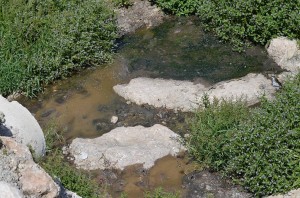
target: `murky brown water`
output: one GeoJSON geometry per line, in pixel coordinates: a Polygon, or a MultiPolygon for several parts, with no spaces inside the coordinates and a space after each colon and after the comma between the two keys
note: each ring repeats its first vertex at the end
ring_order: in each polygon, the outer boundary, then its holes
{"type": "Polygon", "coordinates": [[[98,110],[99,105],[106,105],[112,102],[117,97],[112,88],[116,84],[121,82],[122,69],[120,67],[121,63],[116,60],[114,63],[106,67],[99,69],[92,68],[80,74],[73,76],[72,78],[56,82],[53,86],[47,88],[47,90],[36,100],[21,99],[21,103],[28,107],[35,116],[40,124],[44,126],[53,118],[58,124],[64,128],[64,134],[67,138],[84,137],[94,137],[99,136],[93,124],[93,120],[105,118],[105,114],[98,110]]]}
{"type": "MultiPolygon", "coordinates": [[[[148,170],[144,170],[141,165],[135,165],[127,167],[122,173],[111,173],[110,178],[113,178],[112,181],[108,181],[113,188],[108,189],[109,193],[114,197],[120,197],[123,192],[129,197],[143,197],[145,193],[160,188],[167,192],[177,193],[182,196],[185,193],[182,184],[182,178],[186,175],[192,172],[201,168],[197,164],[190,161],[186,156],[178,157],[174,157],[169,155],[160,159],[155,162],[155,166],[148,170]]],[[[103,174],[99,174],[102,176],[98,176],[98,180],[102,181],[107,180],[103,174]]]]}
{"type": "MultiPolygon", "coordinates": [[[[113,63],[97,68],[91,68],[65,80],[58,81],[53,85],[48,87],[45,92],[36,99],[32,100],[24,98],[20,99],[21,103],[27,107],[35,116],[39,123],[44,126],[54,119],[64,130],[64,135],[69,141],[77,137],[93,138],[101,135],[118,126],[133,126],[138,125],[151,126],[156,123],[164,124],[181,135],[187,132],[185,119],[188,114],[176,113],[163,109],[155,109],[149,106],[140,106],[129,104],[114,93],[112,87],[119,83],[126,83],[132,78],[140,76],[186,79],[204,83],[208,85],[223,80],[243,76],[250,72],[273,72],[277,71],[277,65],[268,59],[265,52],[262,48],[251,48],[244,54],[239,54],[231,51],[231,47],[221,43],[215,38],[203,31],[195,19],[190,18],[168,21],[161,26],[152,30],[143,29],[132,35],[125,38],[113,63]],[[120,118],[117,124],[109,123],[112,115],[116,115],[120,118]]],[[[172,191],[176,190],[181,191],[181,178],[191,166],[183,159],[164,157],[147,173],[139,172],[137,167],[129,168],[121,174],[122,182],[114,186],[111,191],[114,196],[119,196],[121,191],[125,191],[130,197],[142,197],[144,190],[151,190],[158,186],[172,191]]]]}

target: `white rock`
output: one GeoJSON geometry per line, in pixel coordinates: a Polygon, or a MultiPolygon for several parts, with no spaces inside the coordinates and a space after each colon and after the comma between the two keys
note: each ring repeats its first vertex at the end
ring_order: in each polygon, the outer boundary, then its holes
{"type": "Polygon", "coordinates": [[[208,93],[211,99],[215,97],[219,99],[223,98],[226,99],[232,99],[234,100],[242,97],[246,99],[249,105],[252,105],[259,102],[259,97],[264,94],[268,97],[272,97],[273,93],[275,93],[275,89],[271,84],[271,80],[266,78],[261,74],[249,74],[246,76],[241,78],[228,81],[224,81],[217,84],[212,87],[208,88],[201,84],[194,84],[188,81],[168,80],[161,79],[139,78],[132,79],[129,84],[121,85],[117,85],[113,87],[114,91],[121,96],[139,105],[144,104],[148,104],[157,107],[164,107],[168,109],[187,111],[195,111],[201,104],[201,100],[205,93],[208,93]]]}
{"type": "Polygon", "coordinates": [[[267,49],[269,56],[274,59],[275,62],[281,67],[293,73],[295,73],[299,72],[300,66],[300,50],[296,40],[290,40],[287,38],[283,37],[279,37],[271,40],[270,44],[267,49]]]}
{"type": "Polygon", "coordinates": [[[4,112],[5,118],[5,124],[0,129],[0,135],[12,136],[20,143],[24,145],[30,145],[35,152],[35,156],[40,156],[44,155],[45,151],[45,139],[41,128],[36,120],[27,109],[20,104],[16,101],[10,102],[0,95],[0,111],[4,112]]]}
{"type": "Polygon", "coordinates": [[[128,127],[119,127],[95,139],[89,139],[75,138],[69,147],[69,152],[74,158],[74,162],[77,167],[88,170],[111,168],[123,169],[127,166],[140,163],[147,169],[153,166],[155,161],[156,160],[169,154],[176,155],[181,151],[185,150],[176,139],[180,137],[178,135],[166,127],[158,124],[148,128],[142,126],[128,127]],[[82,160],[81,156],[83,152],[87,154],[87,158],[82,160]]]}
{"type": "Polygon", "coordinates": [[[114,91],[118,94],[126,99],[139,105],[146,104],[152,105],[156,107],[166,107],[167,109],[171,109],[185,111],[191,111],[197,108],[199,104],[199,93],[207,90],[204,85],[198,84],[194,84],[188,81],[169,80],[159,79],[155,79],[140,77],[142,78],[136,78],[131,80],[129,84],[125,85],[117,85],[113,87],[114,91]]]}
{"type": "Polygon", "coordinates": [[[8,183],[1,181],[0,182],[0,198],[22,198],[24,197],[20,191],[20,190],[8,183]]]}
{"type": "Polygon", "coordinates": [[[116,116],[112,116],[111,119],[111,123],[116,124],[118,121],[118,117],[116,116]]]}
{"type": "Polygon", "coordinates": [[[82,198],[82,197],[71,191],[67,190],[66,189],[65,196],[67,198],[82,198]]]}
{"type": "Polygon", "coordinates": [[[211,89],[207,92],[212,100],[215,96],[215,98],[222,99],[220,98],[226,99],[230,99],[235,100],[241,98],[243,98],[247,100],[248,105],[252,105],[258,103],[261,96],[264,95],[268,98],[272,98],[273,94],[277,91],[276,90],[271,84],[271,80],[266,78],[261,74],[248,74],[248,75],[239,79],[236,79],[228,81],[218,83],[212,87],[214,88],[212,89],[211,89]]]}

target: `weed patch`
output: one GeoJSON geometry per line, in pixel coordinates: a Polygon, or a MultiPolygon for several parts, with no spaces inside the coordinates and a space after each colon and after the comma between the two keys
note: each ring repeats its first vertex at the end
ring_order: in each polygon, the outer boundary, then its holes
{"type": "Polygon", "coordinates": [[[95,66],[110,60],[116,34],[116,26],[113,12],[102,1],[96,0],[76,1],[78,0],[64,0],[60,1],[50,0],[37,0],[33,1],[13,0],[0,0],[0,94],[7,95],[15,91],[21,91],[30,96],[32,96],[42,90],[43,85],[50,83],[56,79],[64,77],[75,71],[87,66],[95,66]]]}
{"type": "Polygon", "coordinates": [[[300,95],[300,73],[295,78],[295,79],[285,83],[282,90],[278,93],[273,101],[269,101],[264,98],[262,98],[260,107],[249,111],[239,103],[235,104],[231,102],[212,103],[206,102],[206,108],[202,111],[198,112],[192,126],[192,133],[190,139],[187,140],[187,146],[192,156],[201,163],[206,163],[208,167],[220,171],[237,183],[242,185],[249,191],[260,197],[266,195],[284,193],[294,188],[299,188],[300,184],[299,180],[300,176],[300,105],[299,101],[300,95]]]}

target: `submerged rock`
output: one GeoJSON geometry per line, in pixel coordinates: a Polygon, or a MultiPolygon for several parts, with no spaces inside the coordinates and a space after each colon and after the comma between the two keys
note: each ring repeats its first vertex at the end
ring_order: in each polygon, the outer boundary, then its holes
{"type": "Polygon", "coordinates": [[[200,172],[194,172],[189,174],[185,176],[183,180],[183,184],[186,188],[186,192],[184,196],[182,197],[191,198],[205,198],[209,197],[218,198],[248,198],[252,197],[252,195],[243,191],[242,189],[236,186],[235,186],[221,178],[222,177],[214,173],[211,173],[207,171],[202,171],[200,172]]]}
{"type": "Polygon", "coordinates": [[[156,107],[164,107],[168,109],[178,110],[186,112],[195,110],[201,106],[201,100],[204,94],[208,94],[212,100],[214,98],[223,99],[237,99],[242,98],[246,99],[249,105],[252,105],[259,102],[259,97],[264,94],[268,97],[272,97],[275,92],[275,88],[271,84],[271,80],[266,78],[261,74],[248,74],[247,76],[237,79],[221,82],[209,88],[201,84],[195,84],[189,81],[167,80],[163,79],[139,78],[132,79],[129,84],[121,85],[117,85],[113,87],[115,92],[124,98],[139,105],[146,104],[152,105],[156,107]]]}
{"type": "Polygon", "coordinates": [[[143,164],[144,168],[148,169],[154,165],[155,160],[170,154],[175,156],[185,149],[178,142],[179,136],[175,133],[166,127],[158,124],[154,125],[154,126],[146,128],[142,126],[128,127],[119,127],[95,139],[86,139],[78,138],[74,139],[68,149],[70,155],[74,157],[74,163],[79,168],[90,170],[112,168],[124,170],[123,169],[127,166],[135,164],[143,164]]]}
{"type": "Polygon", "coordinates": [[[8,100],[1,96],[0,97],[0,110],[5,116],[5,122],[0,128],[0,136],[8,136],[13,137],[20,143],[27,146],[30,145],[34,152],[35,156],[40,156],[44,155],[45,151],[45,139],[41,128],[36,120],[28,110],[16,101],[9,102],[8,100]]]}

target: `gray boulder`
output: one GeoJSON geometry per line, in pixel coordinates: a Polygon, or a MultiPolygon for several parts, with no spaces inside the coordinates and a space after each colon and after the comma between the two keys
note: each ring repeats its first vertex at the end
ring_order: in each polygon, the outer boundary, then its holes
{"type": "Polygon", "coordinates": [[[40,156],[44,155],[45,151],[45,139],[41,128],[36,120],[28,110],[16,101],[9,102],[9,101],[0,95],[0,111],[4,114],[5,118],[5,122],[0,127],[0,136],[6,136],[15,137],[16,141],[24,145],[28,146],[30,145],[34,152],[35,156],[40,156]]]}
{"type": "Polygon", "coordinates": [[[18,189],[14,186],[6,182],[0,181],[0,197],[3,198],[22,198],[24,197],[20,191],[19,189],[18,189]]]}
{"type": "Polygon", "coordinates": [[[209,95],[211,99],[215,98],[222,99],[234,99],[245,98],[250,106],[259,102],[259,96],[265,95],[270,98],[275,93],[275,89],[271,84],[271,80],[266,78],[261,74],[248,74],[247,76],[237,79],[221,82],[211,87],[206,87],[201,84],[195,84],[189,81],[167,80],[163,79],[139,78],[132,79],[128,84],[114,86],[113,88],[116,93],[126,99],[139,105],[148,104],[157,107],[164,107],[168,109],[179,110],[186,112],[195,110],[201,106],[201,99],[205,93],[209,95]]]}
{"type": "Polygon", "coordinates": [[[296,73],[299,72],[300,66],[300,50],[296,40],[291,40],[287,38],[283,37],[277,37],[279,38],[272,39],[267,49],[267,51],[270,57],[282,68],[292,73],[296,73]]]}
{"type": "Polygon", "coordinates": [[[153,5],[148,1],[133,0],[133,5],[128,8],[121,8],[117,10],[116,9],[117,17],[117,23],[119,31],[119,35],[121,36],[126,34],[131,33],[138,29],[138,28],[147,27],[147,28],[155,26],[163,22],[163,20],[166,16],[157,6],[153,5]]]}
{"type": "Polygon", "coordinates": [[[135,164],[143,164],[144,168],[148,169],[153,166],[155,161],[160,158],[170,154],[175,155],[184,150],[178,141],[179,136],[175,133],[166,127],[158,124],[148,128],[142,126],[128,127],[119,127],[95,139],[86,139],[78,138],[74,139],[68,149],[69,153],[74,157],[74,162],[78,169],[79,168],[89,170],[112,168],[120,169],[122,170],[127,166],[135,164]]]}

